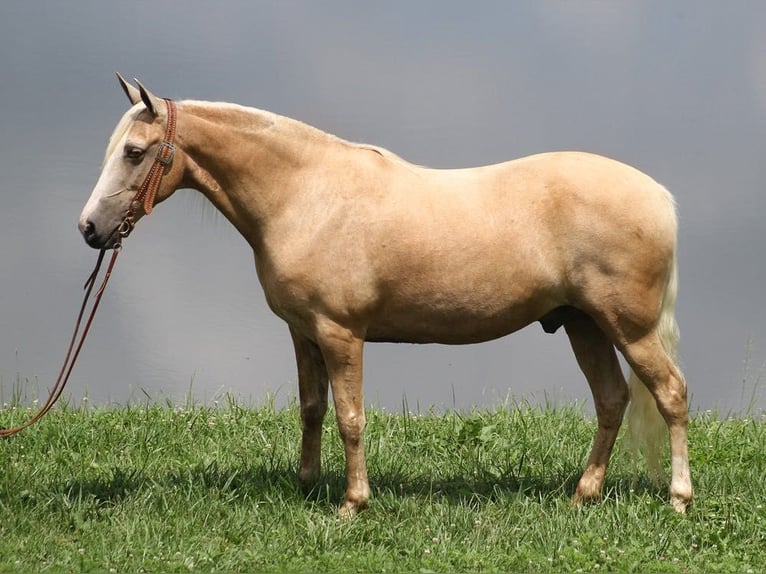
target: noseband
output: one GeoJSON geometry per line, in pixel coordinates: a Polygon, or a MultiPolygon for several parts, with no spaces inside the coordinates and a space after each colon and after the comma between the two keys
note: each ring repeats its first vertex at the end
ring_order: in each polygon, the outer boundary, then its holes
{"type": "MultiPolygon", "coordinates": [[[[65,359],[56,381],[44,405],[32,418],[13,428],[0,428],[0,439],[9,438],[40,420],[53,406],[61,394],[69,378],[83,345],[122,246],[119,241],[113,245],[114,250],[100,286],[97,290],[82,333],[79,333],[89,300],[97,279],[107,248],[101,248],[96,265],[86,281],[84,297],[65,359]]],[[[176,107],[172,100],[166,98],[167,108],[167,124],[165,138],[161,143],[153,164],[132,202],[125,217],[116,230],[121,239],[129,236],[135,226],[135,217],[142,204],[145,215],[151,213],[159,186],[166,169],[171,165],[175,153],[176,107]]]]}
{"type": "Polygon", "coordinates": [[[129,236],[135,226],[135,218],[138,210],[142,205],[145,215],[150,214],[153,208],[161,180],[166,168],[172,163],[175,152],[175,146],[174,142],[176,129],[176,105],[172,100],[166,98],[167,110],[167,122],[165,136],[158,149],[153,165],[132,201],[125,217],[118,227],[117,230],[121,238],[125,238],[129,236]]]}

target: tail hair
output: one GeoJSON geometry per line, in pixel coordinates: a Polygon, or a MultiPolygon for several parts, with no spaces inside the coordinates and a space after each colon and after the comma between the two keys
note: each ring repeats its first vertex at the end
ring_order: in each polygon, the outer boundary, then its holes
{"type": "MultiPolygon", "coordinates": [[[[641,380],[631,369],[628,380],[630,400],[626,415],[628,430],[628,442],[635,462],[639,450],[643,451],[647,464],[650,479],[656,484],[664,482],[666,478],[661,461],[662,447],[667,441],[667,425],[657,407],[654,397],[641,380]]],[[[677,365],[677,348],[679,340],[679,330],[675,317],[675,306],[678,287],[678,275],[676,257],[674,252],[671,275],[663,297],[660,316],[657,328],[659,337],[664,350],[672,361],[677,365]]],[[[680,374],[680,369],[676,368],[680,374]]]]}

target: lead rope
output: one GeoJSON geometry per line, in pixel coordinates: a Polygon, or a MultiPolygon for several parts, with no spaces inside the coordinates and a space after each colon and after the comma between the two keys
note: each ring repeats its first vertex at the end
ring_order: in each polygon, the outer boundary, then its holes
{"type": "MultiPolygon", "coordinates": [[[[94,269],[87,279],[84,287],[85,293],[65,359],[56,381],[41,409],[30,419],[21,425],[8,429],[0,428],[0,439],[9,438],[40,420],[56,403],[68,381],[85,340],[121,249],[121,245],[119,241],[114,247],[113,253],[100,286],[97,291],[82,333],[78,340],[78,335],[91,293],[98,277],[105,255],[106,249],[101,249],[94,269]]],[[[171,99],[165,99],[168,113],[165,137],[161,143],[150,171],[138,191],[124,219],[115,231],[121,238],[126,238],[134,229],[136,211],[142,202],[146,216],[152,211],[157,191],[166,168],[172,163],[175,150],[174,142],[176,127],[176,105],[171,99]]]]}
{"type": "Polygon", "coordinates": [[[79,333],[93,288],[96,283],[105,254],[106,249],[101,249],[94,269],[88,278],[84,286],[85,293],[65,359],[56,381],[49,394],[48,398],[40,410],[31,418],[21,425],[9,429],[4,428],[0,429],[0,438],[8,438],[18,433],[40,420],[53,406],[60,396],[69,379],[72,370],[81,350],[104,292],[121,249],[115,248],[100,286],[97,291],[83,330],[81,334],[79,333]]]}

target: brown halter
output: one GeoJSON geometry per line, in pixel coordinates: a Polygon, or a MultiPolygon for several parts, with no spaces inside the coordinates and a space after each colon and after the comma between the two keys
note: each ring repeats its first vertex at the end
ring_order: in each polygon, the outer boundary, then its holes
{"type": "Polygon", "coordinates": [[[126,216],[118,228],[119,235],[126,238],[132,231],[135,225],[135,216],[139,207],[143,204],[143,208],[146,215],[150,214],[153,208],[157,191],[166,168],[172,163],[175,154],[176,108],[175,103],[169,99],[165,99],[167,106],[167,123],[165,137],[161,143],[156,155],[154,163],[133,200],[126,216]]]}
{"type": "MultiPolygon", "coordinates": [[[[106,248],[101,249],[94,269],[85,283],[85,294],[63,365],[45,403],[34,416],[22,424],[10,429],[0,428],[0,439],[9,438],[40,420],[53,406],[63,392],[81,350],[121,249],[121,242],[117,241],[113,248],[113,253],[100,286],[97,291],[83,330],[78,339],[78,335],[91,293],[95,284],[106,252],[106,248]]],[[[176,107],[172,100],[167,99],[167,124],[165,136],[159,147],[154,163],[133,200],[125,217],[116,230],[121,239],[127,237],[135,226],[135,218],[137,211],[142,204],[145,214],[151,213],[159,186],[166,169],[172,163],[175,151],[176,107]]]]}

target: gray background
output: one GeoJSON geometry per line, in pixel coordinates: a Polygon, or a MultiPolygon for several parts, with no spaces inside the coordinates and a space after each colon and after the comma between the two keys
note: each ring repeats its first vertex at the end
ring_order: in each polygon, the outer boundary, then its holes
{"type": "MultiPolygon", "coordinates": [[[[295,117],[347,139],[383,145],[411,161],[440,168],[479,165],[553,149],[581,149],[613,156],[650,174],[676,194],[680,216],[680,298],[681,353],[695,408],[745,411],[754,393],[758,410],[766,404],[761,382],[766,354],[764,311],[764,139],[766,116],[766,3],[754,1],[602,1],[430,2],[409,0],[380,2],[0,2],[0,278],[0,377],[6,402],[15,380],[23,383],[29,398],[45,392],[57,373],[79,300],[81,286],[96,257],[77,234],[76,221],[98,175],[107,139],[128,104],[112,73],[136,76],[160,96],[240,102],[295,117]]],[[[280,403],[294,396],[296,375],[286,327],[267,310],[246,242],[194,192],[182,191],[142,222],[128,242],[68,391],[75,405],[85,397],[96,403],[183,399],[190,387],[198,401],[222,400],[226,393],[259,404],[269,392],[280,403]]],[[[535,325],[515,335],[489,344],[465,347],[367,345],[366,400],[387,409],[496,405],[508,397],[536,402],[590,399],[563,332],[550,337],[535,325]]]]}

